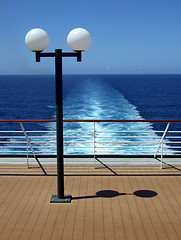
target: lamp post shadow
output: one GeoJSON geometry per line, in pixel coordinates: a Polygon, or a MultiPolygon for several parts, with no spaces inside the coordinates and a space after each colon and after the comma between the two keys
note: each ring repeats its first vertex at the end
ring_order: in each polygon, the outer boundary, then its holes
{"type": "Polygon", "coordinates": [[[121,196],[129,195],[133,195],[137,197],[145,198],[149,198],[157,196],[157,192],[150,190],[138,190],[132,193],[120,193],[116,191],[112,190],[101,190],[96,193],[96,195],[80,196],[76,197],[72,197],[72,200],[90,199],[93,198],[111,198],[121,196]]]}

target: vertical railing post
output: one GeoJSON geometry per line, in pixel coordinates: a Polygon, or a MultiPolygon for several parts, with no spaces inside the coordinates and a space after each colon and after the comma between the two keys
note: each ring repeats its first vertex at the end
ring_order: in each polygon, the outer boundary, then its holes
{"type": "Polygon", "coordinates": [[[20,125],[25,137],[27,141],[27,143],[31,150],[35,159],[44,173],[46,176],[47,174],[45,170],[38,159],[32,146],[29,139],[27,134],[21,121],[20,124],[20,125]]]}
{"type": "Polygon", "coordinates": [[[160,169],[162,169],[163,159],[163,142],[162,140],[161,149],[161,162],[160,169]]]}
{"type": "Polygon", "coordinates": [[[28,141],[27,142],[27,168],[29,168],[29,154],[28,141]]]}
{"type": "Polygon", "coordinates": [[[94,166],[97,167],[95,166],[96,162],[96,155],[95,150],[96,152],[95,147],[96,147],[95,144],[95,120],[94,122],[94,166]]]}
{"type": "MultiPolygon", "coordinates": [[[[161,138],[160,142],[154,155],[154,159],[155,158],[159,149],[161,145],[162,143],[163,145],[163,141],[167,132],[168,132],[168,129],[170,125],[170,122],[168,122],[164,132],[161,138]]],[[[162,157],[163,159],[163,154],[162,157]]]]}

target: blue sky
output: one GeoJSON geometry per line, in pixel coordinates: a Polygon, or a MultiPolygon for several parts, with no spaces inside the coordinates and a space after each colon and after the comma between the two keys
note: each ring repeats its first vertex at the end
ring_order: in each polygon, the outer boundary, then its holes
{"type": "Polygon", "coordinates": [[[90,32],[92,39],[92,46],[83,55],[83,63],[77,63],[76,59],[66,58],[63,62],[63,73],[68,74],[144,74],[151,74],[164,73],[168,74],[177,73],[181,74],[181,0],[119,0],[105,1],[93,0],[89,1],[83,0],[71,0],[67,1],[55,0],[48,1],[42,0],[33,0],[29,1],[19,0],[0,0],[0,49],[1,53],[0,64],[0,74],[54,74],[54,59],[42,59],[40,63],[36,63],[34,56],[25,46],[24,39],[27,32],[33,28],[38,27],[44,29],[49,34],[50,40],[50,44],[47,51],[53,51],[57,48],[61,48],[65,51],[69,51],[66,41],[67,36],[70,31],[77,27],[82,27],[86,29],[90,32]]]}

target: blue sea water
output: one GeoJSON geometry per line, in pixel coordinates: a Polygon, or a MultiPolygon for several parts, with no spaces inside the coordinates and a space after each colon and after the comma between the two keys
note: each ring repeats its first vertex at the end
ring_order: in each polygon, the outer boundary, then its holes
{"type": "MultiPolygon", "coordinates": [[[[64,83],[64,119],[137,119],[141,118],[146,119],[180,119],[181,115],[181,75],[66,75],[63,77],[64,83]],[[130,112],[127,110],[130,105],[130,112]],[[133,115],[133,109],[135,110],[133,115]]],[[[0,119],[55,119],[55,83],[54,76],[35,75],[23,76],[12,75],[10,76],[0,76],[0,119]]]]}
{"type": "MultiPolygon", "coordinates": [[[[64,98],[63,96],[64,108],[64,119],[112,119],[135,120],[144,119],[148,120],[181,119],[181,75],[64,75],[63,80],[64,98]]],[[[9,76],[0,76],[0,119],[16,120],[23,119],[55,119],[55,83],[54,76],[50,75],[19,75],[13,75],[9,76]]],[[[166,123],[138,123],[136,124],[124,123],[123,128],[127,130],[138,130],[142,129],[147,130],[165,130],[166,123]]],[[[31,124],[26,124],[26,129],[31,128],[42,130],[55,130],[55,123],[31,124]]],[[[88,124],[85,128],[85,123],[68,123],[64,124],[64,129],[89,130],[90,126],[88,124]]],[[[18,130],[19,126],[12,126],[12,124],[0,124],[0,130],[12,130],[18,130]]],[[[102,129],[103,125],[106,130],[115,129],[119,126],[116,124],[109,126],[105,124],[100,124],[98,128],[102,129]]],[[[174,122],[171,126],[171,130],[180,130],[180,124],[174,122]]]]}

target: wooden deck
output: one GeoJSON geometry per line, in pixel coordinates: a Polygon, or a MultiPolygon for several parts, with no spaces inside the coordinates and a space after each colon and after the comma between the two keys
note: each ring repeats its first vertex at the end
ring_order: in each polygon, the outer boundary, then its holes
{"type": "Polygon", "coordinates": [[[171,239],[176,240],[181,238],[181,165],[165,165],[164,169],[160,170],[158,165],[118,165],[110,166],[97,165],[96,167],[88,165],[65,165],[65,193],[73,195],[72,202],[64,204],[50,204],[51,195],[56,193],[57,189],[56,182],[56,165],[43,165],[47,174],[46,177],[40,168],[33,166],[28,170],[25,165],[6,165],[0,164],[0,239],[4,240],[9,239],[15,240],[20,239],[26,240],[31,239],[36,240],[40,239],[45,240],[63,239],[67,240],[72,239],[100,239],[141,240],[148,239],[152,240],[157,239],[162,240],[171,239]]]}

